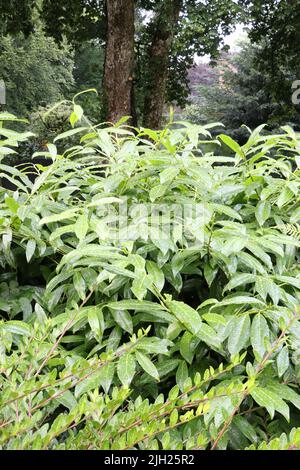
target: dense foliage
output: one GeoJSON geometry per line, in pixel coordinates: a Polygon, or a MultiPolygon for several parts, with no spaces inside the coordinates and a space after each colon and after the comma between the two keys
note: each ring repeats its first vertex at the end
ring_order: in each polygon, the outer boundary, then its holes
{"type": "Polygon", "coordinates": [[[185,109],[185,118],[195,123],[200,124],[217,120],[222,122],[230,136],[243,143],[248,139],[248,131],[243,125],[254,128],[263,123],[267,123],[270,130],[274,131],[288,122],[294,129],[298,130],[300,123],[300,110],[299,105],[293,104],[291,97],[292,93],[292,84],[298,77],[291,68],[282,70],[285,80],[284,85],[281,81],[281,93],[285,99],[274,99],[273,90],[273,83],[276,79],[269,70],[261,62],[261,56],[265,51],[266,43],[262,42],[258,45],[254,45],[249,42],[243,42],[240,51],[234,54],[224,54],[217,67],[218,73],[213,83],[199,85],[192,98],[192,104],[185,109]]]}
{"type": "Polygon", "coordinates": [[[74,67],[73,52],[70,46],[65,43],[58,46],[52,38],[46,36],[42,31],[38,30],[33,34],[26,38],[21,34],[13,36],[4,36],[0,37],[0,77],[4,81],[6,89],[6,105],[9,110],[21,116],[27,117],[39,107],[37,106],[52,104],[68,96],[74,85],[73,69],[74,67]]]}
{"type": "MultiPolygon", "coordinates": [[[[201,55],[210,54],[215,58],[219,53],[219,48],[223,43],[223,37],[232,30],[234,25],[241,17],[241,9],[235,0],[126,0],[123,5],[122,0],[63,0],[22,0],[22,14],[16,14],[16,0],[0,0],[0,8],[3,20],[0,33],[13,35],[20,31],[28,34],[36,29],[36,24],[40,23],[48,36],[53,38],[59,43],[66,40],[78,50],[91,41],[95,49],[95,44],[102,47],[106,57],[104,65],[110,80],[104,79],[101,91],[104,105],[102,109],[103,120],[115,121],[115,115],[124,112],[148,126],[159,128],[164,103],[173,101],[181,105],[185,102],[188,95],[187,73],[193,63],[195,54],[201,55]],[[130,90],[126,94],[120,85],[124,81],[130,90]],[[111,87],[113,81],[117,84],[111,87]]],[[[102,57],[99,57],[97,83],[102,80],[102,57]]]]}
{"type": "MultiPolygon", "coordinates": [[[[300,178],[299,135],[287,126],[277,135],[260,136],[261,127],[250,133],[247,143],[241,147],[223,133],[213,144],[208,127],[177,122],[175,129],[170,123],[163,131],[133,130],[120,121],[115,127],[89,126],[79,105],[75,104],[70,120],[74,127],[60,135],[47,148],[46,156],[54,162],[48,167],[36,164],[22,171],[0,164],[2,182],[15,186],[14,190],[0,189],[1,275],[0,368],[1,372],[0,425],[0,444],[2,449],[258,449],[300,448],[300,331],[299,304],[300,272],[299,268],[300,212],[299,194],[300,178]],[[165,230],[167,222],[163,217],[161,237],[147,233],[147,217],[138,211],[140,206],[151,204],[164,208],[174,205],[201,207],[201,217],[188,217],[186,229],[181,234],[182,218],[171,212],[171,233],[165,230]],[[55,145],[71,137],[78,137],[77,144],[60,154],[55,145]],[[124,220],[117,211],[124,198],[128,203],[127,231],[121,231],[124,220]],[[227,158],[218,153],[220,140],[227,145],[231,153],[227,158]],[[213,153],[204,152],[208,142],[216,147],[213,153]],[[34,182],[28,173],[37,173],[34,182]]],[[[12,131],[14,116],[1,113],[0,154],[8,158],[31,133],[12,131]]],[[[155,213],[153,225],[161,224],[159,213],[155,213]]]]}
{"type": "Polygon", "coordinates": [[[248,64],[245,57],[245,72],[250,74],[249,84],[244,80],[245,94],[237,97],[223,96],[214,88],[216,102],[227,107],[229,112],[238,104],[239,110],[246,118],[243,123],[252,126],[251,117],[246,114],[249,109],[251,115],[257,98],[261,99],[257,119],[263,117],[259,123],[266,122],[265,115],[273,114],[272,107],[278,107],[277,118],[282,121],[291,110],[291,86],[299,75],[298,57],[299,53],[299,0],[121,0],[106,1],[98,0],[22,0],[21,7],[16,0],[0,0],[1,21],[1,41],[9,34],[9,48],[18,47],[20,54],[13,50],[12,57],[0,57],[0,78],[8,81],[10,96],[11,105],[8,109],[19,115],[23,113],[24,99],[31,104],[38,94],[48,104],[55,87],[47,77],[55,77],[54,83],[69,82],[69,64],[65,64],[66,71],[58,75],[57,60],[52,56],[62,49],[67,62],[70,58],[67,48],[73,47],[75,51],[75,92],[94,86],[99,92],[100,99],[90,95],[86,106],[93,119],[114,122],[122,115],[131,115],[133,124],[142,123],[145,127],[160,128],[165,102],[182,106],[186,104],[189,94],[188,72],[194,63],[195,56],[209,55],[214,59],[219,56],[224,37],[234,29],[237,23],[243,23],[247,26],[252,44],[259,45],[255,65],[251,51],[248,64]],[[32,56],[36,48],[33,40],[32,48],[20,45],[19,32],[35,37],[37,29],[45,30],[48,46],[42,45],[38,60],[42,64],[32,77],[28,74],[26,52],[35,71],[36,58],[32,56]],[[49,37],[64,45],[59,49],[49,37]],[[15,108],[15,101],[21,102],[19,108],[15,108]],[[20,78],[28,84],[20,86],[20,78]],[[260,98],[258,84],[262,85],[260,98]],[[49,62],[53,69],[49,70],[49,62]],[[133,12],[127,17],[129,11],[133,12]]]}
{"type": "Polygon", "coordinates": [[[289,89],[291,84],[286,83],[291,79],[287,71],[292,71],[292,74],[299,77],[299,64],[298,60],[300,49],[300,0],[242,0],[242,3],[249,13],[249,18],[251,26],[250,31],[250,35],[251,41],[257,43],[263,39],[265,46],[261,52],[260,59],[261,66],[273,77],[271,90],[273,97],[279,101],[285,100],[289,100],[289,89]]]}

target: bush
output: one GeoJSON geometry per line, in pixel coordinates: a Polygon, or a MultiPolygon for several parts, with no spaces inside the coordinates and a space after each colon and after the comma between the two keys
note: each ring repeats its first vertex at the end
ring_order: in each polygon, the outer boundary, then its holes
{"type": "MultiPolygon", "coordinates": [[[[1,429],[0,444],[2,449],[191,449],[300,448],[299,346],[300,342],[299,302],[300,276],[299,263],[299,136],[286,126],[279,135],[262,136],[257,128],[242,148],[225,134],[218,137],[232,150],[230,157],[199,151],[210,141],[209,126],[198,126],[185,123],[173,130],[170,125],[160,132],[143,129],[134,132],[121,122],[114,127],[76,127],[56,137],[45,154],[54,161],[49,168],[36,164],[37,179],[31,183],[26,173],[2,164],[0,173],[17,185],[17,191],[1,190],[1,339],[1,429]],[[78,135],[78,143],[60,155],[54,143],[78,135]],[[147,233],[148,219],[144,209],[149,206],[151,210],[153,232],[147,233]],[[180,213],[180,208],[198,209],[196,213],[180,213]]],[[[29,136],[8,130],[4,125],[1,129],[0,154],[10,153],[10,148],[29,136]]],[[[76,106],[72,123],[81,117],[81,110],[76,106]]],[[[0,116],[3,123],[13,116],[0,116]]]]}

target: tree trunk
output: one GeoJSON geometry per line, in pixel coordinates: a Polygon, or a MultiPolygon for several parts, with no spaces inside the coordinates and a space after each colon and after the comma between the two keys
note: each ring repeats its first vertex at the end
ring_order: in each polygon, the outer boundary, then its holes
{"type": "Polygon", "coordinates": [[[106,120],[113,123],[117,122],[120,118],[126,115],[133,116],[132,101],[133,74],[134,60],[134,0],[107,0],[106,4],[107,14],[107,33],[106,52],[103,83],[104,93],[104,112],[106,120]]]}
{"type": "Polygon", "coordinates": [[[159,12],[154,20],[154,25],[152,41],[149,51],[148,66],[147,71],[148,77],[144,105],[144,126],[149,128],[160,129],[165,99],[166,87],[168,75],[169,56],[182,4],[182,0],[165,0],[159,12]]]}

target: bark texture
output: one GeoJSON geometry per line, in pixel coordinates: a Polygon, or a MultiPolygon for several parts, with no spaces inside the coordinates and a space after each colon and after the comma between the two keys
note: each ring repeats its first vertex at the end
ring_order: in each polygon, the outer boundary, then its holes
{"type": "Polygon", "coordinates": [[[122,117],[126,115],[134,115],[132,95],[133,97],[133,90],[134,44],[134,0],[107,0],[106,4],[107,12],[107,37],[103,84],[104,92],[104,104],[106,120],[115,123],[122,117]]]}
{"type": "Polygon", "coordinates": [[[168,75],[169,56],[182,4],[182,0],[166,0],[154,21],[153,33],[151,45],[149,51],[148,67],[147,71],[148,75],[144,106],[144,126],[149,128],[158,129],[160,128],[165,101],[166,87],[168,75]]]}

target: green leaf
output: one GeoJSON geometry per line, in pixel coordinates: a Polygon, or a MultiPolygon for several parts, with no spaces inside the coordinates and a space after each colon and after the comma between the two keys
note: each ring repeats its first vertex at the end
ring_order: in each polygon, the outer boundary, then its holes
{"type": "Polygon", "coordinates": [[[170,415],[169,421],[169,425],[170,427],[175,426],[178,421],[178,411],[177,409],[173,409],[172,413],[170,415]]]}
{"type": "Polygon", "coordinates": [[[293,191],[288,187],[286,186],[280,193],[280,194],[277,200],[277,205],[280,209],[281,208],[286,204],[293,200],[295,196],[293,191]]]}
{"type": "Polygon", "coordinates": [[[148,301],[141,301],[133,299],[129,299],[127,300],[123,300],[116,302],[111,302],[107,304],[108,307],[115,310],[123,309],[130,310],[148,311],[151,312],[151,310],[159,311],[163,310],[160,304],[154,302],[148,301]]]}
{"type": "Polygon", "coordinates": [[[79,121],[82,118],[83,114],[83,110],[81,106],[75,104],[73,112],[71,114],[70,118],[70,122],[72,126],[73,128],[75,124],[75,123],[79,121]]]}
{"type": "Polygon", "coordinates": [[[211,286],[218,272],[219,267],[213,268],[211,267],[209,263],[205,263],[204,268],[204,276],[207,283],[209,287],[211,286]]]}
{"type": "Polygon", "coordinates": [[[180,352],[183,358],[190,364],[191,364],[197,347],[200,341],[200,339],[194,336],[190,333],[187,331],[185,331],[180,341],[180,352]]]}
{"type": "Polygon", "coordinates": [[[298,209],[293,210],[293,212],[290,217],[290,221],[293,225],[293,223],[298,223],[300,220],[300,207],[296,208],[298,209]]]}
{"type": "Polygon", "coordinates": [[[181,391],[183,391],[184,387],[184,384],[188,377],[188,369],[187,365],[185,361],[181,361],[178,367],[176,374],[176,382],[178,385],[181,391]]]}
{"type": "Polygon", "coordinates": [[[200,327],[201,322],[201,318],[197,311],[188,305],[183,302],[173,300],[166,303],[170,311],[186,328],[189,331],[194,335],[197,335],[200,327]]]}
{"type": "Polygon", "coordinates": [[[103,388],[106,394],[107,393],[108,393],[114,377],[115,369],[115,365],[111,363],[110,363],[106,365],[100,370],[99,378],[100,384],[103,388]]]}
{"type": "Polygon", "coordinates": [[[95,307],[89,307],[87,311],[89,325],[90,325],[92,331],[97,339],[100,340],[103,334],[104,328],[104,319],[103,314],[101,308],[95,307]]]}
{"type": "Polygon", "coordinates": [[[48,282],[46,292],[48,294],[55,289],[58,285],[66,280],[70,277],[72,276],[72,272],[68,271],[69,272],[64,272],[54,277],[48,282]]]}
{"type": "Polygon", "coordinates": [[[217,325],[223,325],[225,326],[227,322],[226,321],[225,317],[219,314],[211,313],[205,313],[207,314],[203,314],[202,317],[206,322],[211,323],[217,325]]]}
{"type": "Polygon", "coordinates": [[[231,218],[238,220],[241,222],[242,222],[242,218],[238,212],[230,207],[222,204],[212,204],[212,207],[216,212],[224,214],[231,218]]]}
{"type": "Polygon", "coordinates": [[[260,201],[256,207],[255,212],[255,216],[260,226],[263,226],[266,221],[270,217],[271,211],[271,206],[269,202],[267,201],[260,201]]]}
{"type": "Polygon", "coordinates": [[[231,355],[235,355],[239,353],[246,345],[249,339],[250,331],[250,319],[249,315],[245,314],[234,318],[231,324],[231,330],[230,334],[228,338],[228,349],[231,355]]]}
{"type": "Polygon", "coordinates": [[[234,422],[237,427],[247,439],[249,439],[251,442],[256,443],[258,439],[256,431],[254,426],[247,421],[247,419],[242,416],[235,416],[234,421],[234,422]]]}
{"type": "MultiPolygon", "coordinates": [[[[242,252],[240,253],[239,254],[239,263],[241,259],[243,264],[250,268],[254,271],[259,273],[264,274],[266,271],[263,265],[253,256],[248,253],[242,252]]],[[[254,252],[255,252],[255,248],[253,247],[252,247],[254,252]]]]}
{"type": "Polygon", "coordinates": [[[139,364],[144,371],[156,380],[159,381],[159,375],[157,370],[155,366],[146,355],[136,350],[135,355],[136,359],[139,364]]]}
{"type": "MultiPolygon", "coordinates": [[[[270,270],[273,269],[273,266],[271,257],[261,248],[257,242],[252,242],[254,241],[249,240],[247,244],[248,251],[249,249],[255,257],[259,258],[259,260],[265,264],[270,270]]],[[[260,269],[257,269],[258,272],[262,272],[260,267],[260,269]]]]}
{"type": "Polygon", "coordinates": [[[255,285],[255,289],[260,295],[263,299],[265,302],[268,295],[270,296],[274,304],[277,305],[279,301],[280,297],[281,294],[280,289],[273,281],[265,276],[265,277],[261,276],[257,276],[255,285]]]}
{"type": "Polygon", "coordinates": [[[266,320],[262,314],[256,314],[252,322],[250,340],[251,338],[251,344],[255,352],[257,352],[260,358],[262,358],[266,351],[265,340],[266,338],[269,339],[269,328],[266,320]]]}
{"type": "Polygon", "coordinates": [[[122,259],[122,257],[117,251],[115,247],[109,246],[102,246],[90,243],[89,245],[80,247],[80,248],[72,250],[62,257],[61,261],[57,268],[57,272],[63,266],[68,263],[73,264],[81,258],[92,257],[97,261],[102,259],[103,261],[108,259],[113,260],[118,259],[122,259]]]}
{"type": "Polygon", "coordinates": [[[254,274],[246,273],[237,273],[237,274],[232,277],[232,278],[224,288],[223,292],[225,292],[228,290],[232,290],[242,285],[244,286],[251,283],[255,282],[256,277],[254,274]]]}
{"type": "Polygon", "coordinates": [[[84,214],[79,216],[75,224],[74,225],[74,230],[77,237],[81,242],[85,237],[89,227],[88,219],[86,215],[84,214]]]}
{"type": "Polygon", "coordinates": [[[5,201],[6,206],[10,209],[12,213],[17,214],[18,208],[19,208],[19,204],[14,198],[10,197],[6,197],[4,203],[5,201]]]}
{"type": "Polygon", "coordinates": [[[168,348],[174,344],[171,341],[167,339],[163,339],[155,337],[145,337],[141,339],[140,339],[136,346],[137,349],[141,349],[145,351],[150,354],[167,354],[168,352],[168,348]]]}
{"type": "Polygon", "coordinates": [[[86,206],[89,207],[96,207],[107,204],[117,203],[121,203],[123,202],[122,199],[114,197],[99,197],[97,194],[97,198],[92,200],[93,201],[86,206]]]}
{"type": "Polygon", "coordinates": [[[146,267],[148,274],[149,279],[154,285],[158,290],[160,293],[162,289],[163,289],[165,281],[164,275],[162,271],[157,265],[155,262],[147,260],[146,263],[146,267]]]}
{"type": "Polygon", "coordinates": [[[229,298],[227,298],[212,306],[211,309],[213,309],[217,307],[228,305],[245,305],[249,304],[252,305],[261,305],[261,306],[265,305],[262,301],[254,297],[246,296],[233,296],[229,298]]]}
{"type": "Polygon", "coordinates": [[[273,382],[272,383],[268,383],[267,388],[285,400],[291,402],[299,411],[300,409],[300,397],[298,393],[295,390],[288,386],[289,385],[273,382]]]}
{"type": "Polygon", "coordinates": [[[98,389],[101,385],[106,393],[107,393],[109,389],[113,379],[114,371],[114,364],[107,364],[94,372],[88,377],[78,383],[75,388],[75,397],[77,398],[83,394],[89,392],[87,391],[98,389]]]}
{"type": "Polygon", "coordinates": [[[130,334],[134,333],[133,332],[133,324],[131,316],[128,311],[124,310],[111,310],[112,315],[115,321],[123,330],[128,332],[130,334]]]}
{"type": "Polygon", "coordinates": [[[119,378],[121,382],[125,387],[129,387],[130,384],[134,376],[135,372],[135,360],[133,356],[131,354],[127,353],[120,357],[117,367],[117,373],[119,378]]]}
{"type": "Polygon", "coordinates": [[[82,301],[83,300],[84,300],[86,296],[86,284],[84,279],[79,271],[76,271],[73,276],[73,282],[75,289],[82,301]]]}
{"type": "Polygon", "coordinates": [[[278,374],[279,377],[283,376],[289,366],[289,354],[288,349],[287,347],[283,347],[277,356],[276,361],[277,366],[278,374]]]}
{"type": "Polygon", "coordinates": [[[147,275],[146,273],[140,273],[133,281],[132,283],[131,290],[136,297],[141,301],[143,300],[147,293],[147,289],[151,286],[150,280],[147,275]]]}
{"type": "Polygon", "coordinates": [[[273,420],[275,410],[281,414],[289,421],[289,407],[277,394],[272,391],[265,388],[257,387],[251,392],[251,395],[256,402],[261,406],[265,407],[273,420]]]}
{"type": "Polygon", "coordinates": [[[155,186],[150,190],[149,197],[151,202],[153,202],[164,195],[168,187],[167,185],[161,185],[163,184],[155,186]]]}
{"type": "Polygon", "coordinates": [[[297,289],[300,289],[300,279],[296,278],[297,277],[285,276],[276,276],[276,280],[277,280],[286,284],[288,284],[293,286],[297,289]]]}
{"type": "Polygon", "coordinates": [[[66,390],[63,394],[59,395],[55,400],[59,403],[67,408],[71,411],[76,405],[77,407],[77,402],[74,396],[70,390],[66,390]]]}
{"type": "Polygon", "coordinates": [[[29,263],[31,259],[34,254],[36,247],[36,241],[34,240],[30,240],[27,242],[26,249],[26,259],[28,263],[29,263]]]}
{"type": "Polygon", "coordinates": [[[265,281],[266,277],[262,276],[256,276],[255,289],[257,293],[261,296],[265,302],[268,294],[267,286],[265,281]]]}
{"type": "Polygon", "coordinates": [[[42,225],[60,221],[67,219],[73,218],[75,215],[80,209],[81,208],[73,208],[62,212],[45,217],[40,220],[39,225],[42,225]]]}
{"type": "Polygon", "coordinates": [[[224,134],[220,134],[219,137],[223,142],[237,154],[243,159],[245,159],[245,155],[242,149],[238,143],[233,140],[230,136],[224,134]]]}
{"type": "Polygon", "coordinates": [[[231,235],[228,235],[231,237],[227,240],[226,240],[223,246],[222,252],[225,256],[229,256],[235,253],[240,253],[244,248],[247,244],[247,239],[245,238],[239,237],[235,237],[231,235]]]}
{"type": "Polygon", "coordinates": [[[5,321],[7,322],[0,324],[0,328],[8,332],[13,334],[17,334],[22,336],[26,336],[30,337],[31,335],[31,330],[29,326],[25,323],[21,321],[15,320],[11,321],[5,321]]]}
{"type": "Polygon", "coordinates": [[[169,375],[178,365],[179,361],[179,359],[165,359],[161,362],[157,363],[157,369],[159,373],[159,376],[162,377],[169,375]]]}
{"type": "Polygon", "coordinates": [[[284,256],[284,252],[282,247],[279,243],[275,243],[275,242],[270,240],[263,237],[261,237],[256,239],[257,243],[261,245],[266,251],[277,254],[277,255],[282,257],[284,256]]]}
{"type": "Polygon", "coordinates": [[[78,127],[74,129],[72,129],[61,134],[54,138],[53,142],[55,142],[59,140],[67,138],[79,133],[86,131],[90,130],[89,129],[88,127],[78,127]]]}
{"type": "Polygon", "coordinates": [[[197,337],[214,349],[219,349],[221,345],[221,342],[217,334],[214,329],[210,326],[203,322],[201,322],[197,333],[197,337]]]}
{"type": "Polygon", "coordinates": [[[73,232],[74,232],[74,224],[69,224],[71,225],[66,225],[59,227],[52,232],[49,238],[49,242],[51,243],[58,238],[59,238],[66,233],[73,232]]]}
{"type": "Polygon", "coordinates": [[[179,169],[175,167],[171,167],[164,170],[160,173],[160,180],[161,184],[169,183],[169,182],[173,181],[176,176],[178,175],[179,171],[179,169]]]}

